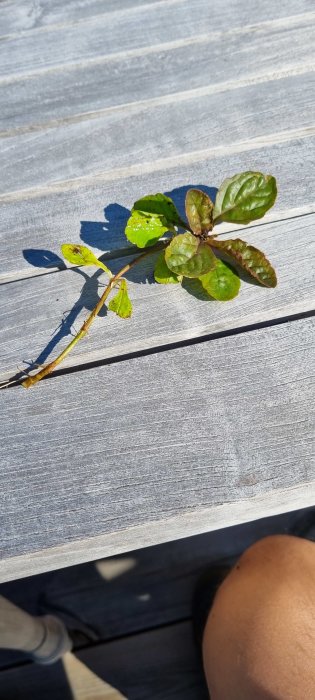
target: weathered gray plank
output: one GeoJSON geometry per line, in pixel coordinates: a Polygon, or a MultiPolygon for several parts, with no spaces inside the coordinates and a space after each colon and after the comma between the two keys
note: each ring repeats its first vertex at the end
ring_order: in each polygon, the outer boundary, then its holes
{"type": "MultiPolygon", "coordinates": [[[[65,3],[61,0],[41,0],[35,3],[31,0],[1,0],[1,35],[28,30],[48,27],[49,25],[83,21],[114,11],[127,11],[139,6],[144,6],[155,3],[158,7],[165,4],[165,0],[128,0],[112,0],[69,0],[65,3]]],[[[225,21],[228,25],[228,19],[233,26],[253,22],[260,22],[268,18],[283,17],[313,10],[313,4],[311,0],[300,0],[299,5],[293,0],[288,0],[278,5],[269,1],[262,6],[252,4],[247,6],[237,5],[231,5],[225,0],[220,3],[213,2],[212,7],[216,23],[225,21]]],[[[178,11],[182,11],[180,2],[178,11]]]]}
{"type": "Polygon", "coordinates": [[[277,177],[279,193],[276,204],[263,220],[285,218],[295,214],[314,210],[315,175],[313,165],[314,138],[306,138],[282,143],[264,148],[255,149],[253,143],[248,151],[245,142],[243,151],[219,156],[212,154],[204,159],[197,158],[189,164],[178,164],[170,168],[165,166],[148,174],[142,173],[118,181],[102,180],[71,188],[65,187],[59,192],[4,204],[1,208],[0,227],[1,254],[0,259],[0,280],[5,281],[14,276],[33,275],[49,266],[56,267],[61,243],[65,241],[80,241],[80,226],[82,242],[94,249],[97,255],[127,247],[124,231],[130,207],[142,195],[150,192],[169,191],[182,211],[187,186],[219,186],[223,179],[241,170],[254,169],[272,173],[277,177]]]}
{"type": "MultiPolygon", "coordinates": [[[[103,359],[196,337],[210,333],[229,330],[255,323],[313,310],[315,305],[314,266],[314,236],[315,214],[251,228],[241,232],[242,237],[265,251],[277,270],[278,286],[276,291],[245,283],[239,296],[228,304],[206,301],[197,283],[187,283],[184,288],[178,285],[165,286],[154,284],[152,270],[154,262],[148,258],[127,274],[134,312],[131,320],[123,321],[110,311],[104,318],[104,311],[95,322],[89,336],[79,343],[62,365],[66,368],[98,359],[103,359]]],[[[3,286],[0,301],[0,315],[3,323],[0,332],[0,376],[2,380],[16,374],[18,365],[28,369],[28,362],[44,362],[58,354],[69,341],[74,328],[78,329],[88,313],[95,305],[107,278],[100,273],[81,268],[14,282],[3,286]]],[[[115,272],[126,262],[126,258],[110,262],[115,272]]]]}
{"type": "Polygon", "coordinates": [[[266,0],[263,7],[253,5],[250,10],[248,5],[239,3],[233,8],[229,0],[210,4],[205,0],[195,0],[193,4],[187,0],[166,0],[162,2],[151,3],[94,16],[81,22],[71,22],[63,26],[58,22],[55,26],[4,37],[0,46],[0,76],[4,78],[32,73],[59,67],[63,64],[97,60],[101,57],[128,51],[147,51],[148,47],[169,42],[178,42],[209,33],[220,32],[224,33],[223,40],[227,40],[227,34],[236,30],[243,30],[244,26],[280,18],[287,24],[289,15],[297,15],[314,9],[310,0],[305,0],[299,5],[298,12],[293,0],[288,0],[279,8],[270,0],[266,0]]]}
{"type": "Polygon", "coordinates": [[[119,0],[119,5],[117,8],[117,0],[78,0],[68,0],[66,3],[61,0],[37,0],[36,4],[33,0],[1,0],[1,36],[13,33],[43,28],[56,24],[58,25],[67,23],[85,21],[103,14],[119,10],[124,12],[135,7],[156,3],[158,3],[162,0],[119,0]]]}
{"type": "MultiPolygon", "coordinates": [[[[22,79],[0,89],[3,95],[0,118],[0,136],[15,129],[34,129],[45,123],[53,125],[63,120],[78,119],[81,113],[92,115],[97,111],[119,105],[121,110],[126,103],[159,98],[164,95],[209,86],[213,92],[224,91],[228,85],[238,90],[247,81],[262,80],[263,76],[284,75],[289,71],[306,69],[314,60],[314,43],[313,39],[315,18],[303,15],[287,26],[277,21],[263,25],[259,31],[249,30],[241,36],[236,34],[229,37],[229,53],[221,51],[222,37],[217,34],[206,36],[201,43],[178,47],[171,50],[157,48],[154,54],[115,58],[107,65],[100,63],[93,65],[64,66],[62,72],[53,72],[49,75],[35,75],[26,81],[22,79]]],[[[199,99],[198,92],[195,99],[199,99]]]]}
{"type": "Polygon", "coordinates": [[[1,147],[1,189],[3,193],[19,190],[35,188],[71,179],[78,179],[99,173],[107,173],[109,178],[124,176],[126,167],[151,163],[162,156],[175,161],[178,156],[196,151],[201,154],[206,148],[208,153],[219,144],[227,148],[239,141],[269,137],[271,144],[274,132],[306,128],[313,125],[314,105],[312,90],[314,86],[315,72],[273,81],[200,98],[197,111],[195,100],[190,99],[174,103],[173,98],[168,98],[170,103],[148,108],[142,105],[132,105],[120,113],[110,112],[96,119],[80,122],[38,132],[9,137],[3,140],[1,147]],[[263,118],[258,116],[263,110],[263,118]],[[290,100],[285,99],[290,93],[290,100]]]}
{"type": "MultiPolygon", "coordinates": [[[[159,534],[159,542],[163,543],[223,528],[229,528],[237,524],[251,522],[258,519],[283,514],[284,510],[288,513],[302,508],[307,509],[313,506],[315,497],[314,488],[314,479],[310,482],[280,490],[276,489],[268,494],[268,499],[263,495],[254,497],[233,503],[229,502],[212,508],[211,511],[204,509],[196,513],[192,511],[183,515],[164,519],[159,534]]],[[[93,560],[129,552],[136,545],[138,549],[147,548],[156,543],[156,533],[153,527],[145,525],[140,525],[121,531],[113,532],[67,543],[12,557],[1,562],[1,582],[10,581],[52,571],[93,560]]]]}
{"type": "Polygon", "coordinates": [[[203,343],[46,381],[30,392],[19,389],[2,392],[1,483],[1,576],[9,578],[17,564],[22,576],[29,566],[35,572],[65,565],[98,557],[176,538],[263,516],[312,504],[314,497],[314,389],[311,375],[314,356],[314,320],[304,320],[203,343]]]}
{"type": "MultiPolygon", "coordinates": [[[[87,649],[76,654],[77,658],[101,679],[118,689],[129,700],[159,700],[207,700],[208,696],[205,686],[192,635],[191,624],[184,622],[176,625],[87,649]]],[[[59,698],[70,700],[73,696],[71,692],[71,678],[69,684],[61,662],[49,667],[30,665],[14,669],[1,673],[1,700],[32,700],[36,697],[43,697],[47,700],[59,698]]],[[[92,700],[97,696],[87,693],[86,700],[92,700]]]]}

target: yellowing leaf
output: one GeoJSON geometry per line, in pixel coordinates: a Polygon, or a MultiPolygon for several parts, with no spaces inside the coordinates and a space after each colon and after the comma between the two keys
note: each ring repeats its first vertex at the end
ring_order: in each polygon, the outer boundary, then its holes
{"type": "Polygon", "coordinates": [[[209,245],[203,243],[200,239],[189,232],[175,236],[165,250],[165,261],[170,270],[176,274],[191,278],[198,277],[207,272],[215,266],[216,262],[216,258],[209,245]]]}
{"type": "Polygon", "coordinates": [[[154,275],[155,281],[161,284],[175,284],[181,281],[182,277],[171,271],[168,267],[165,261],[165,251],[162,251],[157,260],[154,271],[154,275]]]}
{"type": "Polygon", "coordinates": [[[88,266],[93,265],[99,267],[105,271],[112,278],[112,274],[108,267],[98,259],[90,249],[84,246],[77,244],[69,243],[71,244],[62,244],[61,249],[63,255],[65,259],[74,264],[88,266]]]}
{"type": "Polygon", "coordinates": [[[196,189],[190,189],[187,193],[185,203],[186,214],[191,228],[194,233],[199,236],[205,235],[213,229],[213,209],[214,205],[208,195],[200,190],[196,189]]]}
{"type": "Polygon", "coordinates": [[[120,317],[125,319],[130,317],[132,313],[132,304],[128,294],[127,282],[124,278],[120,282],[120,288],[117,294],[110,301],[107,308],[114,312],[120,317]]]}

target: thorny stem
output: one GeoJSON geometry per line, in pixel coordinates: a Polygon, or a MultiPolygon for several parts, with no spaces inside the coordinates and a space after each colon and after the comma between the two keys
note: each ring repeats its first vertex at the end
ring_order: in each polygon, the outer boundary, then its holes
{"type": "Polygon", "coordinates": [[[87,333],[91,325],[103,306],[110,293],[119,279],[134,266],[140,262],[144,258],[148,255],[165,248],[169,241],[169,240],[161,242],[147,250],[135,258],[118,271],[110,280],[97,304],[84,322],[76,335],[61,353],[52,361],[43,367],[39,372],[23,381],[22,386],[29,389],[54,370],[64,359],[71,351],[74,347],[87,333]]]}

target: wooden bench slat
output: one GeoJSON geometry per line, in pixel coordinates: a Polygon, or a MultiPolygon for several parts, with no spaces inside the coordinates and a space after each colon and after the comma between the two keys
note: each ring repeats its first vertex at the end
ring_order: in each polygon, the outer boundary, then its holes
{"type": "MultiPolygon", "coordinates": [[[[293,24],[285,25],[277,20],[257,31],[249,31],[242,36],[236,34],[229,37],[229,52],[221,52],[222,36],[205,36],[202,42],[172,48],[156,48],[155,53],[125,58],[113,56],[110,64],[107,57],[92,65],[64,66],[62,72],[52,72],[49,76],[40,74],[25,82],[24,78],[11,84],[6,90],[6,95],[1,108],[0,121],[0,136],[11,134],[16,130],[42,128],[44,124],[51,125],[85,118],[89,115],[95,117],[100,110],[113,108],[124,109],[128,103],[157,100],[164,95],[200,88],[222,93],[228,86],[239,89],[247,83],[265,80],[269,77],[305,69],[315,59],[313,44],[315,17],[303,16],[293,24]]],[[[195,99],[199,100],[200,96],[197,91],[195,99]]]]}
{"type": "Polygon", "coordinates": [[[29,392],[19,388],[2,392],[1,483],[1,577],[14,577],[16,572],[37,572],[107,555],[194,534],[283,511],[311,505],[314,498],[314,411],[312,375],[314,356],[314,319],[308,319],[215,340],[49,380],[29,392]]]}
{"type": "Polygon", "coordinates": [[[198,110],[194,100],[148,108],[135,105],[120,114],[110,113],[96,119],[31,133],[11,137],[3,140],[1,150],[1,189],[3,193],[32,190],[55,183],[106,172],[110,180],[114,170],[114,177],[124,177],[125,169],[136,164],[141,172],[141,163],[148,164],[154,169],[154,161],[162,156],[172,160],[174,165],[178,156],[196,151],[202,154],[204,148],[210,154],[212,148],[224,145],[226,152],[238,141],[252,139],[254,144],[261,137],[268,137],[271,144],[273,133],[297,128],[302,129],[313,125],[314,108],[309,96],[315,79],[312,73],[286,78],[223,93],[205,96],[198,101],[198,110]],[[283,91],[290,94],[290,103],[283,99],[283,91]],[[263,110],[263,117],[256,116],[263,110]]]}
{"type": "MultiPolygon", "coordinates": [[[[117,0],[79,0],[68,0],[66,3],[61,0],[46,0],[39,5],[34,6],[33,0],[2,0],[1,9],[1,36],[17,32],[28,32],[32,30],[46,30],[47,27],[74,22],[86,21],[104,14],[109,14],[117,10],[117,0]]],[[[160,2],[160,0],[119,0],[119,9],[124,12],[136,7],[160,2]]],[[[303,6],[301,11],[307,11],[309,3],[305,2],[305,9],[303,6]]],[[[292,10],[294,13],[293,3],[292,1],[292,10]]]]}
{"type": "Polygon", "coordinates": [[[293,14],[292,22],[302,14],[315,9],[309,0],[300,1],[298,9],[293,0],[287,0],[285,4],[278,7],[270,0],[266,0],[263,6],[238,3],[233,9],[229,0],[218,0],[210,5],[206,0],[194,0],[193,4],[188,0],[169,0],[165,2],[148,3],[117,12],[98,14],[79,22],[70,22],[64,26],[60,21],[51,27],[4,36],[0,45],[0,75],[5,81],[15,76],[28,75],[62,67],[64,64],[85,62],[97,59],[101,56],[108,56],[129,51],[145,52],[149,47],[171,41],[186,40],[206,33],[223,32],[222,40],[227,40],[226,33],[234,30],[243,31],[244,26],[255,25],[276,19],[287,23],[289,17],[293,14]]]}
{"type": "MultiPolygon", "coordinates": [[[[105,13],[110,20],[110,14],[119,11],[125,14],[138,8],[140,16],[150,4],[156,5],[156,10],[163,11],[163,5],[171,5],[170,0],[119,0],[119,7],[116,0],[84,0],[79,2],[72,0],[65,3],[61,0],[46,0],[35,12],[32,0],[2,0],[1,9],[1,35],[33,30],[45,30],[50,26],[78,22],[85,22],[94,18],[99,21],[105,13]]],[[[254,4],[232,6],[228,0],[217,0],[212,3],[212,11],[215,24],[219,22],[225,26],[242,26],[247,23],[255,23],[264,21],[268,18],[283,18],[309,12],[315,9],[311,0],[300,0],[298,7],[294,0],[288,0],[284,3],[277,5],[270,0],[266,0],[263,6],[254,4]]],[[[177,5],[182,13],[183,2],[177,0],[177,5]]],[[[208,4],[197,5],[197,9],[204,8],[208,9],[208,4]]]]}

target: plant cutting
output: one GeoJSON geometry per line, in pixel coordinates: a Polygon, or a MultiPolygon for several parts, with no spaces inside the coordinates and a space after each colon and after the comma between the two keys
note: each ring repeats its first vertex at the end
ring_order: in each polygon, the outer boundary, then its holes
{"type": "Polygon", "coordinates": [[[132,303],[129,296],[126,273],[147,256],[159,253],[152,266],[155,282],[162,284],[181,284],[185,278],[198,279],[209,300],[229,301],[238,295],[241,283],[240,272],[244,272],[262,286],[273,288],[278,284],[275,271],[263,252],[239,238],[219,240],[220,232],[215,228],[222,222],[244,225],[261,218],[274,203],[277,195],[276,181],[273,176],[251,171],[246,171],[224,180],[216,195],[215,203],[201,190],[192,188],[186,193],[185,208],[187,221],[183,220],[171,198],[161,193],[144,196],[134,203],[125,231],[128,241],[142,251],[115,274],[87,247],[74,243],[64,243],[61,247],[64,258],[72,264],[83,266],[95,266],[102,269],[109,279],[100,299],[71,341],[59,355],[34,375],[28,377],[21,384],[26,388],[32,387],[56,368],[87,333],[94,320],[106,302],[108,309],[123,319],[129,319],[132,313],[132,303]]]}

